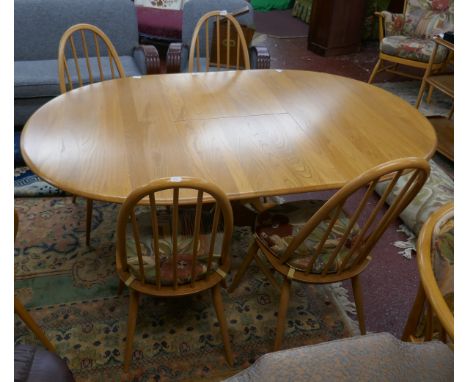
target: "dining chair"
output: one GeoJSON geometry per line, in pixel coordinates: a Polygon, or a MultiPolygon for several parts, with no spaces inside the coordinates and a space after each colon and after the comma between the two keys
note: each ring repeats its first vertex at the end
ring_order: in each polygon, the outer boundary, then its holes
{"type": "Polygon", "coordinates": [[[211,11],[202,16],[197,23],[194,30],[190,46],[188,68],[188,72],[217,70],[226,69],[250,69],[250,62],[248,50],[244,34],[238,21],[230,14],[226,11],[211,11]],[[210,35],[213,35],[212,39],[216,41],[213,45],[213,50],[210,35]],[[196,70],[194,70],[194,60],[196,63],[196,70]],[[221,31],[225,31],[225,36],[221,31]],[[236,48],[234,51],[231,46],[236,48]]]}
{"type": "MultiPolygon", "coordinates": [[[[400,65],[408,66],[426,70],[435,45],[432,36],[448,31],[453,31],[454,25],[454,0],[435,1],[431,0],[406,0],[404,6],[403,13],[399,14],[391,13],[387,11],[378,12],[374,13],[379,19],[379,32],[380,48],[378,60],[370,76],[368,83],[373,81],[377,73],[384,71],[420,80],[423,76],[408,72],[397,70],[400,65]]],[[[431,67],[435,70],[445,67],[448,56],[448,49],[443,48],[438,50],[431,67]]]]}
{"type": "Polygon", "coordinates": [[[131,362],[138,307],[138,302],[140,294],[163,298],[188,296],[210,289],[221,332],[227,363],[232,366],[233,358],[221,294],[221,287],[230,268],[230,243],[233,230],[233,216],[231,206],[224,192],[215,185],[200,179],[181,177],[173,177],[156,180],[131,192],[121,207],[117,222],[116,267],[120,279],[130,290],[129,312],[124,363],[124,370],[127,371],[131,362]],[[161,192],[172,197],[172,204],[167,206],[156,203],[161,192]],[[192,206],[181,205],[180,200],[181,195],[186,200],[191,200],[192,206]]]}
{"type": "MultiPolygon", "coordinates": [[[[62,36],[59,43],[58,64],[58,69],[60,90],[62,94],[81,86],[110,79],[120,78],[125,77],[125,72],[122,65],[116,50],[107,35],[100,29],[94,25],[81,23],[74,25],[65,31],[62,36]]],[[[93,204],[93,200],[86,197],[86,245],[90,246],[90,238],[93,204]]],[[[75,203],[76,196],[72,199],[75,203]]]]}
{"type": "Polygon", "coordinates": [[[230,69],[268,69],[270,65],[270,54],[266,47],[256,46],[255,43],[250,44],[250,40],[254,38],[254,15],[252,6],[248,1],[242,0],[191,0],[184,3],[182,26],[182,42],[170,44],[167,52],[166,65],[168,73],[202,71],[225,70],[230,67],[230,69]],[[189,58],[195,54],[199,56],[199,63],[196,59],[196,66],[189,69],[189,58]],[[199,50],[190,54],[190,48],[195,38],[198,38],[199,50]],[[226,17],[226,13],[233,16],[236,22],[234,26],[231,18],[226,17]],[[220,12],[208,18],[206,15],[215,11],[220,12]],[[238,29],[244,29],[241,34],[238,29]],[[249,62],[248,67],[245,61],[249,62]],[[210,61],[210,65],[205,64],[210,61]],[[243,26],[238,28],[239,24],[243,26]],[[229,45],[230,49],[226,49],[229,45]]]}
{"type": "Polygon", "coordinates": [[[431,215],[420,231],[417,244],[417,260],[420,277],[420,283],[414,303],[403,332],[402,340],[411,342],[428,341],[436,338],[444,342],[454,341],[454,202],[442,206],[431,215]]]}
{"type": "MultiPolygon", "coordinates": [[[[36,336],[40,341],[45,348],[51,352],[55,352],[55,348],[53,344],[48,339],[43,331],[26,309],[19,298],[15,294],[14,299],[14,311],[23,321],[26,325],[36,336]]],[[[17,234],[18,230],[19,220],[18,215],[16,209],[14,212],[14,238],[16,239],[17,234]]]]}
{"type": "Polygon", "coordinates": [[[260,266],[263,262],[258,254],[259,249],[268,262],[283,278],[276,330],[274,350],[280,350],[285,328],[285,322],[291,285],[292,281],[314,284],[325,284],[351,279],[361,335],[366,333],[362,294],[359,275],[368,265],[371,260],[370,252],[387,227],[409,203],[422,187],[428,176],[430,169],[427,160],[416,158],[405,158],[382,164],[367,171],[343,186],[327,201],[310,200],[283,204],[266,211],[257,217],[253,241],[229,289],[231,293],[238,285],[252,260],[255,259],[272,284],[278,286],[277,282],[266,265],[260,266]],[[388,208],[385,208],[385,202],[399,179],[406,173],[411,174],[388,208]],[[376,186],[380,181],[387,181],[386,189],[376,203],[370,201],[376,186]],[[352,205],[353,212],[349,215],[345,209],[345,204],[352,205]]]}

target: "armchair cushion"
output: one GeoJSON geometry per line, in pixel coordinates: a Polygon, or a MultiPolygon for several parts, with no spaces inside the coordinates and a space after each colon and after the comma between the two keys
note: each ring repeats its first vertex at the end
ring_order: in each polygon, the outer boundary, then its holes
{"type": "Polygon", "coordinates": [[[384,32],[385,36],[401,35],[403,28],[405,20],[404,14],[391,13],[387,11],[382,11],[381,13],[384,19],[384,32]]]}
{"type": "Polygon", "coordinates": [[[405,16],[405,24],[403,30],[403,35],[412,36],[423,38],[427,38],[433,35],[448,31],[453,30],[454,15],[453,0],[408,0],[405,16]]]}
{"type": "MultiPolygon", "coordinates": [[[[435,43],[433,40],[409,37],[402,35],[396,35],[383,38],[380,44],[380,48],[381,52],[389,55],[411,60],[422,62],[429,62],[435,43]]],[[[441,46],[437,51],[436,57],[434,59],[434,63],[441,63],[446,57],[448,53],[448,49],[441,46]]]]}
{"type": "MultiPolygon", "coordinates": [[[[313,200],[315,201],[303,201],[283,204],[268,210],[264,212],[257,217],[256,228],[256,235],[266,247],[268,247],[275,256],[280,257],[284,254],[289,244],[302,228],[304,224],[324,203],[324,201],[313,200]]],[[[323,236],[327,229],[330,220],[327,219],[321,222],[309,235],[295,251],[292,257],[288,260],[287,265],[298,270],[305,271],[323,236]]],[[[341,212],[334,226],[323,247],[320,255],[314,265],[311,273],[321,273],[327,263],[329,258],[335,250],[344,232],[349,221],[348,217],[342,212],[341,212]]],[[[353,240],[358,231],[357,225],[355,225],[346,242],[341,249],[335,261],[329,268],[329,273],[335,273],[352,246],[353,240]]]]}

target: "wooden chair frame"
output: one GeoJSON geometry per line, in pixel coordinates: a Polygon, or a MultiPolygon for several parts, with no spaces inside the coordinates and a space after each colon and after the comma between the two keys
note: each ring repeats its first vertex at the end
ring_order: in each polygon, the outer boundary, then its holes
{"type": "MultiPolygon", "coordinates": [[[[67,46],[70,46],[80,87],[84,85],[81,71],[78,62],[77,45],[75,42],[74,35],[79,33],[79,37],[86,61],[86,66],[90,83],[104,81],[103,62],[101,58],[101,41],[106,47],[112,79],[125,77],[125,72],[122,65],[115,48],[106,34],[99,28],[93,25],[84,23],[80,23],[72,26],[64,32],[59,42],[58,65],[58,70],[60,90],[62,94],[73,89],[73,83],[67,62],[66,53],[67,46]],[[98,62],[99,72],[99,80],[93,76],[90,63],[90,51],[85,33],[87,31],[91,32],[93,37],[94,48],[98,62]],[[115,71],[114,66],[117,68],[118,76],[115,71]]],[[[93,200],[87,197],[86,202],[86,245],[90,246],[90,237],[92,218],[93,200]]],[[[75,203],[76,196],[72,199],[75,203]]]]}
{"type": "MultiPolygon", "coordinates": [[[[40,341],[45,348],[51,352],[55,352],[55,347],[49,340],[46,336],[44,332],[32,317],[26,309],[19,298],[15,294],[14,299],[14,311],[23,321],[26,325],[36,336],[40,341]]],[[[14,238],[16,239],[18,228],[19,220],[18,215],[16,209],[14,212],[14,238]]]]}
{"type": "Polygon", "coordinates": [[[255,234],[255,238],[229,289],[231,293],[238,285],[251,261],[255,259],[264,273],[273,284],[278,285],[266,266],[261,264],[261,260],[257,253],[259,248],[273,268],[283,276],[274,350],[280,349],[284,332],[289,293],[292,280],[307,283],[333,283],[347,279],[351,279],[361,334],[366,334],[361,288],[358,276],[367,266],[371,259],[369,253],[388,226],[412,200],[424,184],[430,172],[430,167],[426,160],[418,158],[408,158],[388,162],[367,171],[341,188],[307,221],[290,243],[282,256],[278,258],[255,234]],[[366,191],[354,213],[349,218],[349,222],[338,244],[320,274],[311,273],[315,262],[319,257],[323,247],[348,198],[363,187],[367,187],[366,191]],[[296,250],[317,226],[327,218],[331,218],[326,231],[305,270],[298,270],[290,267],[287,263],[296,250]],[[387,187],[352,241],[351,247],[335,273],[329,270],[359,219],[363,217],[363,212],[378,182],[383,180],[388,180],[387,187]],[[385,202],[401,176],[409,171],[413,172],[383,215],[379,218],[378,213],[383,210],[385,202]]]}
{"type": "Polygon", "coordinates": [[[432,214],[421,229],[417,243],[417,260],[420,277],[420,282],[416,298],[403,332],[402,341],[416,341],[413,335],[416,331],[420,318],[424,313],[424,307],[428,301],[427,317],[429,321],[423,339],[427,341],[432,340],[433,330],[433,326],[432,322],[434,313],[440,321],[442,331],[441,334],[441,340],[446,341],[447,334],[453,342],[454,338],[454,316],[447,304],[441,292],[435,277],[432,265],[432,245],[433,233],[436,226],[441,220],[453,217],[454,211],[454,203],[452,202],[441,207],[432,214]]]}
{"type": "MultiPolygon", "coordinates": [[[[399,65],[403,65],[426,70],[429,64],[424,62],[417,61],[394,56],[379,52],[379,58],[369,78],[368,83],[372,83],[376,75],[381,72],[385,71],[402,76],[418,80],[422,80],[423,76],[419,76],[401,71],[397,69],[399,65]],[[384,64],[385,60],[391,64],[385,66],[384,64]]],[[[379,23],[379,42],[381,42],[385,36],[384,21],[384,16],[382,12],[375,12],[374,14],[378,17],[379,23]]],[[[438,70],[442,68],[446,65],[446,61],[439,64],[433,64],[432,66],[434,70],[438,70]]],[[[405,0],[403,14],[406,14],[407,4],[408,0],[405,0]]]]}
{"type": "Polygon", "coordinates": [[[250,69],[250,62],[247,44],[241,27],[238,21],[230,14],[226,11],[210,11],[200,18],[196,25],[193,33],[190,47],[188,69],[189,72],[193,72],[194,60],[195,58],[197,65],[197,71],[201,71],[200,58],[200,51],[199,34],[204,24],[205,30],[205,44],[206,60],[205,71],[208,72],[210,65],[210,50],[211,42],[209,38],[209,22],[211,18],[215,18],[216,32],[217,71],[221,68],[220,57],[221,38],[220,37],[220,24],[221,20],[227,20],[227,40],[230,41],[231,24],[233,25],[237,33],[237,50],[235,66],[230,64],[230,49],[226,48],[226,64],[222,67],[230,68],[241,69],[240,64],[240,50],[242,49],[243,60],[245,69],[250,69]]]}
{"type": "Polygon", "coordinates": [[[212,293],[213,302],[219,323],[225,350],[226,359],[229,365],[233,365],[233,358],[222,301],[220,289],[230,268],[230,245],[233,229],[233,215],[230,203],[223,191],[216,186],[201,179],[182,177],[173,177],[154,181],[133,191],[127,198],[120,209],[117,224],[116,267],[120,280],[130,288],[130,297],[127,340],[124,362],[124,370],[127,371],[131,362],[133,342],[137,316],[139,295],[143,294],[158,297],[177,297],[195,294],[210,289],[212,293]],[[154,252],[159,254],[158,217],[155,193],[172,189],[173,194],[172,215],[172,242],[175,249],[173,256],[173,278],[174,282],[172,286],[161,285],[159,256],[155,256],[155,284],[145,281],[145,271],[143,267],[138,224],[134,211],[135,205],[144,202],[150,205],[154,252]],[[195,215],[193,249],[192,277],[190,283],[179,285],[177,279],[177,234],[179,203],[179,192],[182,189],[198,190],[195,215]],[[197,255],[202,205],[207,202],[216,204],[213,220],[207,273],[200,279],[195,281],[195,260],[197,255]],[[126,244],[127,224],[130,220],[137,248],[137,253],[139,262],[140,278],[136,278],[130,271],[127,261],[126,244]],[[220,222],[220,214],[223,219],[223,238],[218,270],[210,272],[210,266],[213,259],[214,244],[216,231],[220,222]],[[208,199],[203,197],[206,192],[208,199]]]}

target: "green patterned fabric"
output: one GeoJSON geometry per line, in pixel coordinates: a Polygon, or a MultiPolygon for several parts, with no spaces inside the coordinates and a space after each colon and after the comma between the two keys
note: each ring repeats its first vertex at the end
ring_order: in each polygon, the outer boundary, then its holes
{"type": "Polygon", "coordinates": [[[296,0],[293,7],[292,12],[292,16],[297,17],[307,23],[309,23],[313,0],[296,0]]]}
{"type": "MultiPolygon", "coordinates": [[[[417,235],[422,226],[433,212],[441,206],[453,200],[454,196],[454,181],[432,160],[430,160],[431,174],[423,187],[413,200],[399,216],[407,226],[417,235]]],[[[402,185],[406,183],[406,178],[410,175],[405,175],[397,183],[394,190],[387,199],[388,204],[393,202],[397,190],[401,189],[402,185]]],[[[381,195],[389,182],[382,182],[376,186],[376,192],[381,195]]]]}
{"type": "MultiPolygon", "coordinates": [[[[325,201],[303,201],[283,204],[268,210],[258,216],[256,224],[256,236],[278,257],[282,256],[293,239],[301,230],[305,222],[323,205],[325,201]]],[[[297,270],[305,271],[311,260],[330,223],[330,218],[321,222],[308,236],[285,264],[297,270]]],[[[321,251],[310,272],[318,274],[323,271],[330,257],[334,252],[349,223],[349,218],[341,211],[321,251]]],[[[327,273],[333,273],[337,271],[343,260],[347,256],[352,245],[353,239],[359,231],[359,227],[355,223],[345,243],[329,268],[327,273]]],[[[352,263],[353,256],[348,263],[352,263]]]]}

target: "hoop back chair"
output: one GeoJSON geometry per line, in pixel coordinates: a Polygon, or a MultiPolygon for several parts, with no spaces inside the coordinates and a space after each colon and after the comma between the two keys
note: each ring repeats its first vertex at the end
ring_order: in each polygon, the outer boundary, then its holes
{"type": "Polygon", "coordinates": [[[216,60],[215,69],[219,71],[222,67],[226,69],[250,69],[250,63],[248,47],[241,27],[238,21],[230,14],[224,10],[217,10],[208,12],[200,18],[195,27],[192,37],[189,54],[188,72],[194,72],[194,60],[196,63],[196,71],[203,71],[203,67],[206,72],[213,68],[210,55],[211,45],[211,41],[210,36],[215,35],[216,43],[214,53],[216,60]],[[221,24],[226,21],[226,38],[222,39],[221,24]],[[235,57],[231,57],[231,44],[237,47],[235,57]],[[222,63],[221,52],[223,45],[225,48],[225,63],[222,63]]]}
{"type": "MultiPolygon", "coordinates": [[[[419,80],[423,77],[398,70],[399,64],[421,69],[427,68],[435,44],[430,37],[448,31],[453,31],[454,23],[454,0],[406,0],[402,14],[395,14],[385,11],[375,13],[379,18],[379,33],[380,47],[379,58],[370,76],[368,83],[373,81],[377,73],[385,71],[419,80]],[[385,62],[390,63],[385,66],[385,62]]],[[[436,70],[442,68],[446,63],[448,56],[448,50],[443,48],[438,50],[433,63],[432,68],[436,70]]]]}
{"type": "MultiPolygon", "coordinates": [[[[74,25],[65,31],[60,40],[58,58],[58,69],[60,90],[62,94],[75,88],[109,79],[120,78],[125,77],[125,72],[117,53],[111,41],[103,31],[94,25],[82,23],[74,25]],[[66,58],[68,53],[70,58],[66,58]]],[[[90,237],[93,203],[93,199],[87,198],[86,227],[86,244],[90,245],[90,237]]]]}
{"type": "MultiPolygon", "coordinates": [[[[36,336],[40,341],[45,348],[50,351],[55,353],[55,348],[53,344],[48,339],[43,331],[29,313],[24,306],[19,298],[15,294],[14,299],[14,310],[17,315],[21,318],[26,325],[36,336]]],[[[16,239],[18,229],[19,221],[18,215],[16,209],[14,212],[14,238],[16,239]]]]}
{"type": "Polygon", "coordinates": [[[111,41],[103,31],[94,25],[82,23],[74,25],[65,31],[61,38],[59,45],[58,66],[59,64],[59,81],[62,94],[74,88],[108,79],[120,78],[125,77],[125,73],[117,52],[111,41]],[[67,53],[72,57],[67,59],[67,53]]]}
{"type": "Polygon", "coordinates": [[[420,276],[420,283],[415,301],[404,330],[402,340],[416,342],[421,340],[429,341],[436,337],[444,342],[454,341],[454,226],[454,206],[453,202],[442,206],[431,215],[420,231],[417,244],[417,259],[420,276]]]}
{"type": "Polygon", "coordinates": [[[195,294],[210,289],[212,293],[213,302],[219,323],[227,362],[232,365],[233,359],[220,291],[221,286],[230,268],[230,255],[229,250],[233,227],[233,216],[231,206],[225,194],[216,186],[201,179],[173,177],[154,181],[133,191],[124,202],[118,216],[117,231],[116,265],[119,278],[130,288],[130,298],[127,341],[124,364],[124,370],[128,370],[132,356],[132,345],[135,329],[139,294],[161,297],[175,297],[195,294]],[[161,192],[172,192],[173,203],[169,206],[157,205],[157,196],[161,192]],[[195,207],[181,206],[179,200],[181,195],[189,195],[195,203],[195,207]],[[137,206],[144,200],[149,205],[137,206]]]}
{"type": "Polygon", "coordinates": [[[367,266],[371,260],[370,251],[388,226],[410,202],[422,187],[430,171],[429,162],[418,158],[407,158],[385,163],[367,171],[341,188],[327,201],[306,201],[284,204],[266,211],[258,216],[255,229],[254,240],[229,289],[234,291],[251,261],[255,259],[272,283],[278,285],[268,269],[262,262],[257,253],[260,248],[270,265],[283,276],[274,350],[280,349],[284,332],[286,315],[291,284],[293,280],[306,283],[332,283],[351,278],[361,334],[365,334],[365,324],[359,275],[367,266]],[[403,174],[409,172],[410,176],[388,208],[383,208],[386,200],[403,174]],[[379,181],[386,181],[387,185],[385,191],[375,205],[369,202],[374,189],[379,181]],[[345,203],[354,200],[357,204],[353,213],[348,216],[344,209],[345,203]]]}

